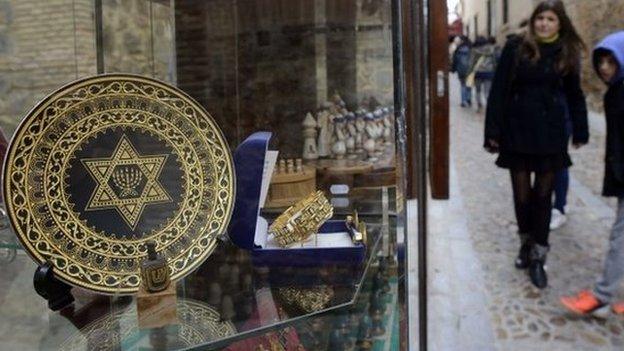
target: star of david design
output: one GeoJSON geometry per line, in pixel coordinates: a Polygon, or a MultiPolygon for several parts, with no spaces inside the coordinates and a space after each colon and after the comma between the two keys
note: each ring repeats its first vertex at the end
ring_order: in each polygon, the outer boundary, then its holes
{"type": "Polygon", "coordinates": [[[115,209],[129,226],[134,230],[147,204],[164,203],[172,201],[168,194],[158,180],[164,164],[169,155],[157,155],[141,156],[124,134],[120,140],[110,158],[99,158],[81,159],[82,163],[96,182],[97,185],[87,205],[85,210],[115,209]]]}

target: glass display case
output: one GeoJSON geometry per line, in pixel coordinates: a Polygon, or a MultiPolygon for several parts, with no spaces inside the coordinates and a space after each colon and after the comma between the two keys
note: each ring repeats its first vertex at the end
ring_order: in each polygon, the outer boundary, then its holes
{"type": "MultiPolygon", "coordinates": [[[[2,213],[0,225],[0,298],[4,307],[0,313],[0,336],[5,347],[13,349],[68,350],[161,350],[196,349],[254,350],[354,350],[407,349],[400,335],[407,328],[404,302],[403,241],[405,226],[401,142],[404,138],[401,102],[395,99],[397,85],[393,25],[391,1],[343,0],[75,0],[64,6],[29,0],[0,3],[0,66],[6,69],[0,80],[0,125],[8,138],[20,139],[20,123],[40,100],[71,81],[99,74],[127,73],[154,79],[179,89],[184,98],[197,105],[220,130],[231,155],[255,132],[267,131],[272,135],[259,177],[253,181],[262,189],[253,215],[242,218],[255,224],[255,232],[235,233],[230,226],[220,234],[202,264],[175,281],[176,321],[162,326],[143,326],[137,309],[138,293],[110,290],[103,293],[71,283],[74,302],[58,311],[50,311],[45,300],[32,288],[38,249],[18,240],[15,218],[2,213]],[[287,210],[319,189],[325,194],[332,209],[330,222],[347,223],[355,216],[365,225],[362,261],[341,262],[321,253],[313,264],[301,264],[298,252],[303,243],[274,251],[291,264],[270,265],[254,260],[253,251],[261,247],[258,240],[260,217],[270,225],[287,210]],[[250,235],[254,250],[236,245],[234,235],[250,235]]],[[[124,146],[135,160],[146,160],[148,151],[163,157],[157,168],[167,173],[168,162],[179,159],[175,146],[157,147],[140,135],[119,136],[119,128],[97,134],[114,152],[82,149],[76,168],[85,171],[82,179],[70,171],[69,189],[87,196],[77,206],[91,211],[114,195],[123,198],[136,188],[162,190],[152,203],[178,196],[172,178],[191,179],[184,173],[169,172],[165,180],[146,163],[132,164],[123,174],[108,163],[122,158],[124,146]],[[132,175],[141,173],[149,180],[130,186],[132,175]],[[99,194],[99,187],[110,187],[110,193],[99,194]],[[165,154],[177,155],[167,162],[165,154]]],[[[147,215],[133,208],[157,206],[144,201],[116,206],[117,214],[138,238],[147,215]]],[[[118,222],[99,223],[99,212],[80,217],[88,226],[114,229],[118,222]]],[[[249,195],[239,181],[229,200],[234,203],[249,195]]],[[[247,170],[237,166],[235,178],[242,179],[247,170]]],[[[177,253],[164,250],[159,253],[171,260],[177,253]]],[[[184,193],[172,203],[184,203],[184,193]]],[[[165,219],[167,206],[158,208],[165,219]]],[[[228,218],[222,223],[226,226],[235,220],[228,218]]],[[[212,162],[199,156],[201,164],[212,162]]],[[[230,216],[243,216],[234,209],[230,216]]],[[[143,134],[160,135],[155,130],[143,134]]],[[[305,245],[319,245],[309,240],[305,245]]]]}

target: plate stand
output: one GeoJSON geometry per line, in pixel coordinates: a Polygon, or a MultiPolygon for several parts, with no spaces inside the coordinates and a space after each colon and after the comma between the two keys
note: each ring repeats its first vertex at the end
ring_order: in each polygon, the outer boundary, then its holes
{"type": "Polygon", "coordinates": [[[57,279],[53,275],[53,267],[47,262],[38,267],[35,271],[33,280],[35,291],[42,297],[48,301],[48,307],[53,311],[58,311],[69,305],[75,300],[71,292],[71,286],[57,279]]]}

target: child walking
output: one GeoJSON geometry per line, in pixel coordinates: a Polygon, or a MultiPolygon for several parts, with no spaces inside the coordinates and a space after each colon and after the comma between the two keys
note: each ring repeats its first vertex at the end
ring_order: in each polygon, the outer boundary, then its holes
{"type": "Polygon", "coordinates": [[[559,300],[569,310],[579,314],[589,314],[610,305],[615,313],[624,313],[624,303],[613,303],[613,298],[624,275],[624,31],[608,35],[593,51],[593,63],[598,75],[609,86],[604,98],[607,137],[606,142],[605,173],[603,183],[603,196],[618,197],[618,205],[615,222],[612,227],[609,242],[609,248],[601,278],[596,283],[592,290],[585,290],[574,296],[563,297],[559,300]]]}

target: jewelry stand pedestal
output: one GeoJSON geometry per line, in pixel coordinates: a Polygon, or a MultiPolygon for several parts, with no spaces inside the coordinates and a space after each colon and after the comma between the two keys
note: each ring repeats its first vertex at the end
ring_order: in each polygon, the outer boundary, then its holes
{"type": "Polygon", "coordinates": [[[138,324],[140,329],[158,328],[178,323],[176,305],[177,303],[176,288],[175,282],[171,282],[165,290],[153,293],[148,291],[141,285],[137,294],[137,306],[138,324]]]}

